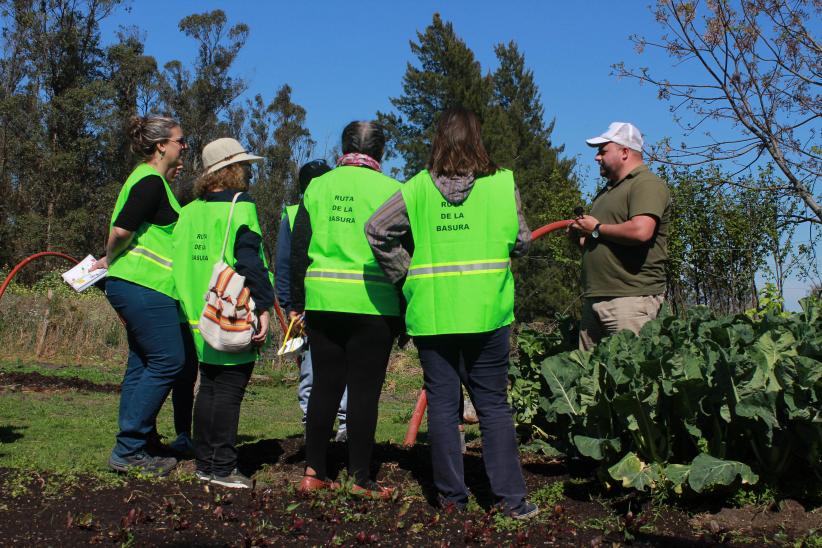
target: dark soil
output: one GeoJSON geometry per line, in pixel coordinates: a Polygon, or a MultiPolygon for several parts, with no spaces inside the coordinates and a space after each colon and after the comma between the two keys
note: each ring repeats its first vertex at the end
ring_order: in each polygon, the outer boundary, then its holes
{"type": "Polygon", "coordinates": [[[48,392],[71,389],[85,392],[120,393],[120,386],[116,384],[106,384],[96,383],[75,377],[60,377],[43,375],[37,372],[0,372],[0,390],[13,391],[42,392],[48,392]]]}
{"type": "MultiPolygon", "coordinates": [[[[466,458],[466,480],[483,508],[463,513],[435,508],[428,447],[421,444],[409,450],[383,443],[374,450],[380,480],[400,489],[395,501],[386,502],[358,499],[342,491],[306,496],[294,492],[303,466],[302,438],[249,442],[241,446],[242,470],[259,480],[255,490],[233,490],[207,485],[192,479],[193,463],[184,461],[172,478],[152,481],[125,476],[121,485],[98,478],[69,479],[53,474],[22,473],[11,469],[0,469],[0,536],[4,544],[77,546],[85,544],[182,545],[217,546],[367,544],[382,546],[404,546],[481,544],[506,545],[609,546],[628,542],[636,546],[691,546],[720,543],[753,546],[800,537],[819,524],[820,516],[788,504],[783,520],[775,519],[753,531],[744,527],[757,522],[758,509],[743,509],[692,518],[686,511],[672,507],[652,507],[649,501],[626,493],[608,496],[597,491],[598,482],[572,479],[564,462],[527,457],[524,470],[531,493],[556,482],[565,483],[565,495],[527,524],[501,518],[493,509],[478,450],[470,450],[466,458]],[[786,519],[792,522],[792,532],[784,537],[786,519]]],[[[344,465],[344,445],[333,444],[328,458],[339,468],[344,465]]]]}
{"type": "MultiPolygon", "coordinates": [[[[654,505],[648,497],[634,492],[607,493],[583,464],[524,454],[523,467],[529,490],[534,496],[560,481],[563,486],[556,500],[540,500],[540,516],[526,523],[505,519],[494,510],[494,501],[484,472],[478,440],[471,444],[465,459],[466,480],[480,507],[463,513],[436,507],[428,446],[422,443],[410,449],[384,443],[375,447],[374,460],[379,481],[399,488],[395,500],[388,502],[365,500],[348,495],[344,490],[306,496],[296,493],[295,487],[301,476],[304,456],[302,438],[245,442],[240,435],[240,462],[242,471],[258,480],[254,490],[234,490],[207,485],[193,479],[193,461],[183,461],[170,479],[156,480],[117,476],[70,478],[63,475],[0,469],[0,537],[3,545],[79,545],[90,544],[236,546],[281,545],[285,544],[406,546],[437,545],[557,545],[610,546],[627,543],[636,546],[700,546],[716,544],[754,546],[793,542],[822,529],[822,511],[808,512],[797,502],[785,501],[775,508],[733,508],[685,509],[669,504],[654,505]]],[[[0,390],[47,391],[73,389],[94,392],[118,392],[117,384],[97,384],[73,377],[59,378],[33,373],[0,373],[0,390]]],[[[332,474],[344,480],[345,445],[333,444],[328,454],[332,474]]],[[[0,442],[13,443],[15,438],[3,435],[0,442]]]]}

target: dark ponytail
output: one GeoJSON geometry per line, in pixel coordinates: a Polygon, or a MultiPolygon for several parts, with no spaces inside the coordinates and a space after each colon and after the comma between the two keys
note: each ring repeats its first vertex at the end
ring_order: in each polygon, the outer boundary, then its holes
{"type": "Polygon", "coordinates": [[[343,154],[354,153],[360,153],[365,154],[377,161],[381,161],[384,150],[386,138],[381,126],[375,122],[371,121],[356,121],[348,124],[343,131],[342,136],[342,150],[343,154]]]}

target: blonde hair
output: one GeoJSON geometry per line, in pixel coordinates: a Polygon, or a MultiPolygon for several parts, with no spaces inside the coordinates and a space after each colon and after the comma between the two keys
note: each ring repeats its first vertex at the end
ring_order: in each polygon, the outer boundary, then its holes
{"type": "Polygon", "coordinates": [[[205,173],[194,183],[193,190],[195,198],[200,198],[208,192],[210,192],[217,188],[221,188],[224,190],[233,190],[244,191],[248,190],[248,180],[243,165],[247,162],[238,162],[226,166],[212,173],[205,173]]]}

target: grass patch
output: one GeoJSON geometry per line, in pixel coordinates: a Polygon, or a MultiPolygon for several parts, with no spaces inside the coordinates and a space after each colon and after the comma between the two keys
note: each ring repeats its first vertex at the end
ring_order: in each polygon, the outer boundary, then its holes
{"type": "Polygon", "coordinates": [[[530,494],[529,499],[536,504],[547,511],[551,511],[554,507],[565,499],[564,490],[564,482],[560,481],[556,481],[556,482],[543,486],[535,490],[530,494]]]}
{"type": "MultiPolygon", "coordinates": [[[[80,474],[112,477],[105,466],[117,432],[118,394],[92,393],[67,390],[51,392],[0,391],[0,467],[61,473],[68,477],[80,474]]],[[[258,364],[242,405],[239,432],[240,445],[265,440],[302,436],[301,411],[297,403],[295,365],[290,363],[280,367],[258,364]]],[[[394,421],[393,417],[406,415],[415,402],[421,380],[409,375],[407,368],[395,368],[387,373],[386,384],[394,387],[393,392],[384,392],[380,405],[380,418],[376,434],[376,442],[400,442],[404,437],[407,421],[394,421]]],[[[75,377],[98,383],[119,383],[124,366],[93,365],[57,367],[15,360],[0,361],[0,371],[35,372],[49,376],[75,377]]],[[[170,439],[175,437],[170,397],[158,415],[158,431],[170,439]]]]}

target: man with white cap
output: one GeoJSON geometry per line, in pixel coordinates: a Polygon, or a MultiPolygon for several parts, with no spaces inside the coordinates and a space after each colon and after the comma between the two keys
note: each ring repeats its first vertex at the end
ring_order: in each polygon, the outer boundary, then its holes
{"type": "Polygon", "coordinates": [[[580,349],[589,350],[604,337],[625,329],[638,333],[643,325],[657,316],[662,303],[666,285],[667,238],[670,215],[670,194],[666,183],[650,171],[643,161],[642,154],[643,138],[638,129],[630,123],[615,122],[601,135],[587,140],[587,145],[598,148],[595,159],[607,184],[598,191],[592,203],[590,214],[579,216],[570,227],[578,236],[583,251],[582,264],[584,296],[580,333],[580,349]]]}

